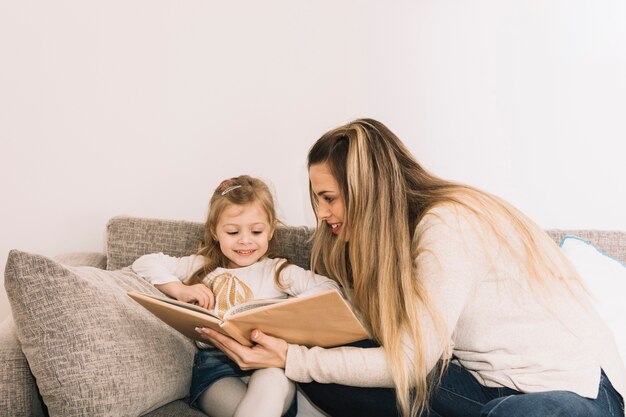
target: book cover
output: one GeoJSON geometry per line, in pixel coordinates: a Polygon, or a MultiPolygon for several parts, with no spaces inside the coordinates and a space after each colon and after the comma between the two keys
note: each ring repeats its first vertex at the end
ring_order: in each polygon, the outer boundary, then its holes
{"type": "Polygon", "coordinates": [[[332,347],[368,338],[368,334],[347,303],[336,289],[307,296],[283,299],[261,300],[252,300],[234,307],[225,314],[224,319],[217,318],[211,311],[195,305],[165,297],[129,292],[128,295],[163,321],[186,336],[194,340],[208,342],[195,331],[195,327],[209,327],[233,338],[243,345],[252,346],[249,336],[253,329],[258,329],[269,335],[283,339],[289,343],[310,346],[332,347]]]}

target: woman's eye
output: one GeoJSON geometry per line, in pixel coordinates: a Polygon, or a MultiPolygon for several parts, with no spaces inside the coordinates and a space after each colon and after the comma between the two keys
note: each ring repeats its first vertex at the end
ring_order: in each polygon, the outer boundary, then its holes
{"type": "Polygon", "coordinates": [[[325,197],[324,200],[328,203],[332,203],[334,200],[334,198],[329,197],[325,197]]]}

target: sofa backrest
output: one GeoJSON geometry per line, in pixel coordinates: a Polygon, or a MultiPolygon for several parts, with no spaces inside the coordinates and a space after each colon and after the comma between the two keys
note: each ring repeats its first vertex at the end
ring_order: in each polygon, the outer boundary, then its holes
{"type": "Polygon", "coordinates": [[[614,231],[592,230],[559,230],[554,229],[546,231],[559,245],[564,236],[575,236],[587,241],[601,251],[624,264],[626,264],[626,231],[614,231]]]}
{"type": "MultiPolygon", "coordinates": [[[[131,265],[136,259],[145,254],[162,252],[168,255],[177,257],[189,255],[196,252],[203,237],[203,223],[197,222],[155,219],[124,216],[118,216],[110,219],[107,224],[106,243],[107,270],[115,270],[131,265]]],[[[285,257],[292,263],[308,269],[312,242],[310,238],[313,230],[304,226],[295,227],[289,226],[279,226],[276,231],[274,237],[270,243],[270,251],[278,256],[285,257]]]]}
{"type": "MultiPolygon", "coordinates": [[[[160,252],[173,256],[183,256],[195,253],[203,236],[203,223],[197,222],[153,219],[125,216],[118,216],[110,219],[107,225],[106,245],[107,269],[114,270],[129,266],[139,257],[145,254],[160,252]]],[[[303,226],[283,226],[278,228],[270,245],[272,252],[287,258],[293,263],[304,268],[309,268],[309,259],[312,242],[311,238],[313,229],[303,226]]],[[[626,232],[586,230],[549,230],[548,233],[558,244],[565,235],[573,235],[587,240],[599,249],[626,264],[626,232]]]]}

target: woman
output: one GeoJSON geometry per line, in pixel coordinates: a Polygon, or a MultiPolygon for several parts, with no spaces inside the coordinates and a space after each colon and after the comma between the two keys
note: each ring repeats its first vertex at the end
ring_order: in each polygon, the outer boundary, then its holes
{"type": "Polygon", "coordinates": [[[313,401],[332,415],[424,415],[457,416],[624,416],[622,396],[626,390],[626,373],[609,330],[593,309],[578,275],[553,241],[534,223],[505,201],[472,187],[440,179],[422,168],[395,134],[377,120],[360,119],[326,133],[311,147],[308,162],[312,205],[319,220],[312,252],[312,269],[341,283],[380,347],[305,348],[253,331],[257,345],[250,349],[207,329],[200,332],[244,368],[283,367],[288,377],[302,384],[313,401]],[[365,401],[374,394],[376,402],[365,401]]]}

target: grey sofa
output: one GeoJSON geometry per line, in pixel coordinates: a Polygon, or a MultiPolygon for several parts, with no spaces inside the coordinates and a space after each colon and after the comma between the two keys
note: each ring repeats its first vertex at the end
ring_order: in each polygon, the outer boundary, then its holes
{"type": "MultiPolygon", "coordinates": [[[[175,256],[183,256],[194,252],[202,236],[202,223],[120,216],[110,219],[106,229],[106,247],[103,253],[78,253],[59,256],[53,259],[16,251],[10,253],[5,274],[5,286],[11,302],[12,314],[0,324],[0,416],[40,416],[44,415],[87,416],[105,415],[114,416],[205,416],[185,403],[195,345],[159,321],[125,296],[128,289],[150,291],[151,286],[127,268],[136,258],[146,253],[162,252],[175,256]]],[[[280,227],[272,243],[274,251],[290,259],[294,263],[307,268],[309,260],[311,229],[304,227],[280,227]]],[[[626,262],[626,232],[582,230],[569,231],[549,230],[550,235],[557,243],[567,234],[579,236],[622,262],[626,262]]],[[[322,415],[299,393],[299,416],[318,416],[322,415]]]]}

